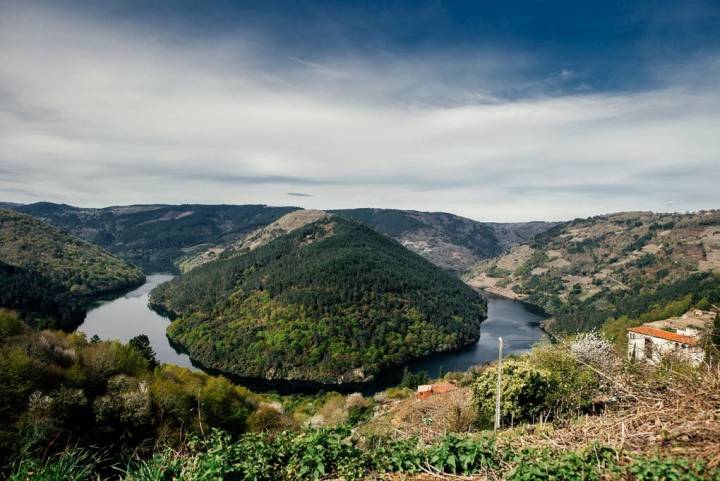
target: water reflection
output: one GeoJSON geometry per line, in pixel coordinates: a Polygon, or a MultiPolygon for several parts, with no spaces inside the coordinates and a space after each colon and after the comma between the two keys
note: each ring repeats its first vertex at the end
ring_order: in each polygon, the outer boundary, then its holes
{"type": "Polygon", "coordinates": [[[505,345],[504,355],[519,354],[527,351],[545,335],[539,326],[544,316],[532,311],[530,307],[520,302],[510,300],[487,294],[488,306],[488,319],[481,324],[481,335],[478,342],[459,351],[435,355],[411,363],[408,367],[413,372],[426,371],[432,377],[438,377],[449,371],[464,371],[475,365],[489,362],[495,360],[498,355],[498,337],[503,337],[505,345]]]}
{"type": "MultiPolygon", "coordinates": [[[[544,336],[539,323],[545,318],[522,303],[488,295],[488,318],[481,326],[481,335],[478,342],[459,351],[429,356],[409,364],[408,368],[413,372],[425,371],[432,377],[438,377],[449,371],[463,371],[473,366],[495,360],[497,356],[497,338],[503,336],[506,346],[505,355],[523,353],[544,336]]],[[[89,312],[84,322],[78,329],[90,337],[97,334],[101,339],[117,339],[125,342],[139,334],[147,335],[156,354],[158,361],[195,369],[188,355],[173,348],[166,335],[169,320],[148,307],[149,292],[156,286],[175,277],[167,274],[148,275],[145,285],[114,300],[104,302],[89,312]]],[[[279,389],[276,382],[270,387],[263,388],[263,380],[256,380],[257,386],[253,385],[256,390],[279,389]]],[[[396,376],[388,376],[388,382],[397,383],[396,376]]],[[[285,383],[291,392],[297,389],[285,383]]],[[[251,381],[235,379],[245,384],[251,381]]]]}
{"type": "Polygon", "coordinates": [[[170,344],[166,334],[166,329],[170,321],[148,307],[149,292],[156,286],[173,278],[172,274],[154,274],[148,276],[145,284],[133,291],[113,300],[104,302],[97,307],[89,311],[83,324],[77,329],[87,334],[88,338],[96,334],[103,340],[115,339],[125,342],[140,334],[147,335],[154,350],[158,361],[162,363],[170,363],[185,367],[193,367],[188,355],[176,351],[170,344]]]}

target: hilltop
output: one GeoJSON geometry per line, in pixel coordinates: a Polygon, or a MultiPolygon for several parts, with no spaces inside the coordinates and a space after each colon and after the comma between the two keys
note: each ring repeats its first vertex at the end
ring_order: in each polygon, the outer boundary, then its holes
{"type": "Polygon", "coordinates": [[[324,216],[279,236],[253,249],[223,255],[153,290],[151,301],[178,316],[167,332],[169,337],[188,351],[192,358],[209,367],[240,376],[273,379],[306,380],[327,383],[367,381],[381,370],[430,353],[455,349],[476,341],[486,308],[484,300],[459,280],[385,236],[363,225],[336,215],[324,216]]]}
{"type": "Polygon", "coordinates": [[[132,287],[142,283],[144,279],[143,273],[137,268],[96,246],[76,238],[59,229],[27,215],[0,209],[0,279],[2,283],[0,298],[3,307],[12,307],[61,320],[59,325],[64,325],[68,318],[77,316],[81,302],[97,296],[132,287]]]}
{"type": "Polygon", "coordinates": [[[311,222],[327,218],[328,214],[323,211],[315,210],[298,210],[286,214],[272,223],[249,234],[245,237],[235,242],[225,246],[217,246],[180,262],[180,271],[186,272],[215,259],[222,254],[226,257],[258,248],[279,237],[311,222]]]}
{"type": "Polygon", "coordinates": [[[702,300],[716,302],[720,299],[720,211],[705,211],[692,214],[667,214],[644,212],[618,213],[576,220],[551,228],[530,241],[513,248],[506,254],[480,264],[466,279],[471,285],[490,289],[497,293],[526,300],[542,307],[555,316],[547,327],[560,331],[571,331],[598,328],[611,318],[644,316],[648,318],[675,315],[675,311],[682,313],[691,305],[702,300]]]}

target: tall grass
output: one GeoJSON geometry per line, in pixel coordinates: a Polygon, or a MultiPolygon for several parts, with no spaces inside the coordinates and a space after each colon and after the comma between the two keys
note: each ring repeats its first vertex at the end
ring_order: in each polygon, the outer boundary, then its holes
{"type": "Polygon", "coordinates": [[[99,453],[84,449],[76,448],[51,456],[44,461],[32,458],[24,458],[14,465],[8,481],[83,481],[100,478],[95,471],[97,467],[103,460],[99,453]]]}

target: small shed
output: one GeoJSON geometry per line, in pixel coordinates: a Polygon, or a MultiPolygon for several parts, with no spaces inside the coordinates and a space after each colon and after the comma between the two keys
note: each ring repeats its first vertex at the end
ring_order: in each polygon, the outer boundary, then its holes
{"type": "Polygon", "coordinates": [[[432,389],[432,385],[419,385],[417,389],[416,395],[417,399],[424,399],[428,398],[433,394],[432,389]]]}

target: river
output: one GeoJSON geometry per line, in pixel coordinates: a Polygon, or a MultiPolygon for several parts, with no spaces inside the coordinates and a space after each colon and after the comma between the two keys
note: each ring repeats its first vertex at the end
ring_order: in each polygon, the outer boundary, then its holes
{"type": "Polygon", "coordinates": [[[193,367],[190,359],[187,354],[177,352],[170,344],[166,334],[166,330],[170,322],[168,318],[162,316],[149,308],[148,303],[150,291],[160,284],[171,279],[175,276],[168,274],[154,274],[148,275],[144,285],[113,300],[101,302],[98,306],[89,311],[83,323],[77,328],[89,338],[96,334],[103,340],[117,339],[126,342],[138,335],[143,334],[147,335],[154,350],[158,361],[162,363],[170,363],[186,367],[193,367]]]}
{"type": "MultiPolygon", "coordinates": [[[[480,340],[476,343],[458,351],[433,355],[410,363],[407,367],[413,372],[425,371],[432,377],[439,377],[447,371],[463,371],[475,365],[495,360],[498,354],[498,337],[503,337],[506,346],[505,354],[525,352],[544,335],[539,323],[545,318],[523,303],[487,294],[488,308],[488,319],[482,323],[480,340]]],[[[96,335],[105,340],[116,339],[126,342],[139,334],[147,335],[159,361],[196,369],[187,354],[176,351],[171,345],[165,333],[170,321],[148,307],[149,292],[156,286],[173,278],[170,274],[147,275],[147,282],[137,289],[115,299],[103,302],[88,312],[85,321],[77,328],[89,337],[96,335]]],[[[261,390],[262,385],[255,382],[248,387],[261,390]]],[[[291,387],[288,392],[296,391],[291,387]]]]}

